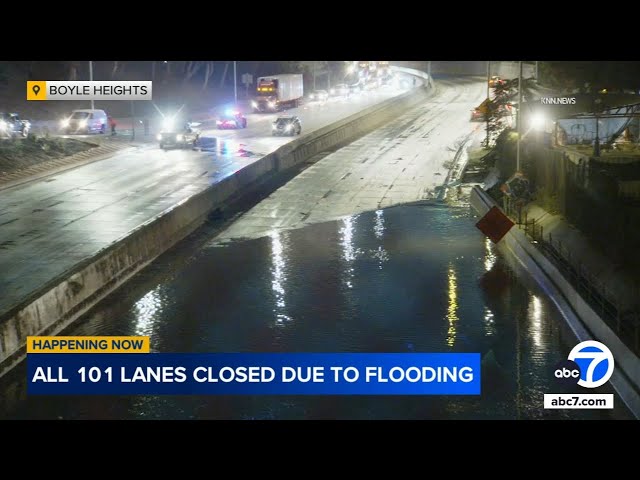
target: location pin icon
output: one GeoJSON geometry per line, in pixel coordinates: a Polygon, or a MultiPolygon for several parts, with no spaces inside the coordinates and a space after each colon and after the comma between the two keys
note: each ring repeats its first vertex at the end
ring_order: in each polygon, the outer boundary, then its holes
{"type": "Polygon", "coordinates": [[[33,91],[36,96],[37,96],[39,92],[41,89],[39,85],[34,85],[32,88],[33,91]]]}

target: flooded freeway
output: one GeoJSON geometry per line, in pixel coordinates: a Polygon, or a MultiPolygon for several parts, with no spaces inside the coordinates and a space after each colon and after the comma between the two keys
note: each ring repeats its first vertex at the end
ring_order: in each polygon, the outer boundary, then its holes
{"type": "MultiPolygon", "coordinates": [[[[511,264],[475,227],[476,220],[469,208],[427,203],[386,208],[296,229],[275,231],[256,239],[229,239],[219,235],[219,227],[214,221],[162,257],[65,333],[72,335],[150,335],[153,352],[478,352],[482,353],[482,395],[467,397],[443,396],[376,397],[360,396],[245,396],[25,397],[24,365],[2,381],[3,417],[27,419],[539,419],[596,419],[629,418],[618,397],[615,410],[543,410],[543,394],[568,392],[551,375],[556,363],[565,358],[575,343],[564,331],[560,315],[526,275],[511,264]]],[[[596,392],[610,392],[605,385],[596,392]]]]}

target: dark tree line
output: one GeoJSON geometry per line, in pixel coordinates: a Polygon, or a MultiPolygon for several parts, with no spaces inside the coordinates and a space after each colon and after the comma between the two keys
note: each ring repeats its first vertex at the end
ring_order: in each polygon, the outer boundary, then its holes
{"type": "Polygon", "coordinates": [[[523,78],[521,82],[523,106],[518,105],[519,87],[519,78],[503,80],[492,88],[493,98],[485,100],[482,105],[484,112],[484,120],[488,123],[487,130],[488,135],[485,139],[484,144],[488,147],[494,145],[497,138],[507,125],[506,118],[514,114],[517,115],[518,108],[524,108],[535,96],[535,89],[536,83],[534,78],[523,78]]]}
{"type": "Polygon", "coordinates": [[[553,62],[539,62],[539,73],[540,83],[546,86],[563,90],[578,90],[585,93],[589,93],[605,88],[610,91],[623,90],[633,90],[637,92],[640,88],[640,61],[581,61],[569,62],[551,61],[553,62]]]}

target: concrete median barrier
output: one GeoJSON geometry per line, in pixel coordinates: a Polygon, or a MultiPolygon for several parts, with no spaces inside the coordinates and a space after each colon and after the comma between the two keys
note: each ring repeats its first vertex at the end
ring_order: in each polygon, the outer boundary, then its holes
{"type": "Polygon", "coordinates": [[[424,101],[436,91],[432,88],[421,87],[386,101],[299,138],[239,170],[223,180],[184,200],[144,223],[117,241],[47,283],[9,311],[0,314],[0,376],[4,375],[24,359],[26,337],[32,335],[57,335],[91,308],[164,252],[198,228],[206,219],[210,212],[222,206],[234,196],[266,176],[286,171],[319,153],[350,141],[388,122],[424,101]]]}

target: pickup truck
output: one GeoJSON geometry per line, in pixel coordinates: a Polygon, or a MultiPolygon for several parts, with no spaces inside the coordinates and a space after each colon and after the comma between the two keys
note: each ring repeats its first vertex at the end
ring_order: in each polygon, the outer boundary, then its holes
{"type": "Polygon", "coordinates": [[[11,137],[18,136],[27,137],[31,127],[31,123],[29,120],[21,119],[17,113],[0,113],[0,136],[7,137],[11,137]]]}

